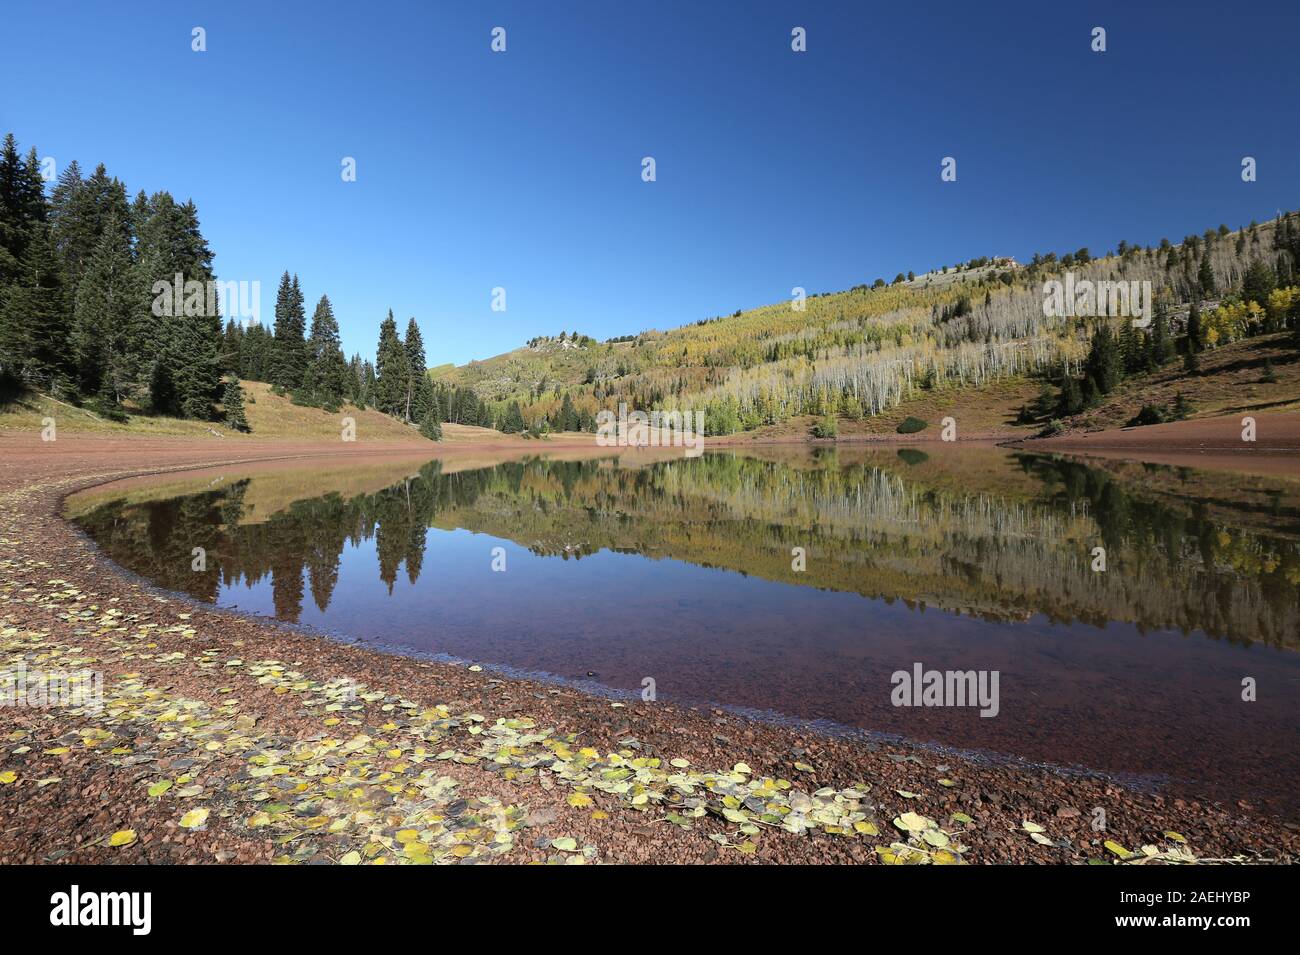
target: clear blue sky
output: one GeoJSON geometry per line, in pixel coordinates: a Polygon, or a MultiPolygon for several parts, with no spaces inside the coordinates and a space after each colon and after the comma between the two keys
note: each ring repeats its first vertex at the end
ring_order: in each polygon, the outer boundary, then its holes
{"type": "Polygon", "coordinates": [[[600,338],[680,324],[788,297],[793,285],[823,292],[980,255],[1113,248],[1119,239],[1151,243],[1300,206],[1300,125],[1297,121],[1299,4],[1277,0],[1247,3],[580,3],[374,2],[341,4],[284,2],[5,2],[0,21],[0,128],[60,162],[103,163],[128,186],[194,198],[222,279],[261,280],[263,320],[269,323],[277,277],[286,268],[299,274],[310,306],[326,291],[341,320],[345,350],[370,356],[386,309],[421,321],[431,364],[491,356],[539,335],[574,329],[600,338]],[[789,50],[793,26],[807,27],[808,53],[789,50]],[[943,156],[957,158],[958,182],[939,181],[943,156]],[[507,28],[508,52],[490,52],[490,30],[507,28]],[[1108,52],[1090,52],[1090,30],[1107,28],[1108,52]],[[1258,182],[1239,179],[1244,155],[1258,159],[1258,182]],[[358,182],[340,181],[342,157],[357,158],[358,182]],[[189,49],[193,26],[207,29],[207,53],[189,49]],[[656,158],[658,182],[642,183],[640,160],[656,158]],[[489,310],[494,286],[507,288],[507,312],[489,310]]]}

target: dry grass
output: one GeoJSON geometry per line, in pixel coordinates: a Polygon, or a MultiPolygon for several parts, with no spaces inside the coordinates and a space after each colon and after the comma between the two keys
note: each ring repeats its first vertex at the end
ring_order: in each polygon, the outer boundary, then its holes
{"type": "Polygon", "coordinates": [[[1123,427],[1146,405],[1172,406],[1178,394],[1183,394],[1193,407],[1192,419],[1234,414],[1300,410],[1300,357],[1290,342],[1290,333],[1280,333],[1237,342],[1200,354],[1201,374],[1193,376],[1184,371],[1181,358],[1150,374],[1127,380],[1101,405],[1064,422],[1069,428],[1088,430],[1123,427]],[[1273,382],[1264,381],[1266,364],[1271,365],[1273,382]]]}
{"type": "MultiPolygon", "coordinates": [[[[345,416],[356,420],[356,442],[364,443],[420,440],[417,430],[379,412],[346,404],[336,412],[296,405],[287,397],[274,394],[267,383],[244,381],[243,385],[246,397],[245,412],[252,433],[239,433],[218,422],[205,422],[133,413],[125,424],[109,421],[84,408],[79,408],[44,395],[31,395],[0,407],[0,431],[39,432],[44,418],[53,418],[60,433],[101,435],[115,437],[174,437],[223,439],[238,442],[273,440],[339,440],[345,416]]],[[[447,441],[482,440],[480,434],[499,437],[498,431],[449,425],[443,429],[447,441]]]]}
{"type": "MultiPolygon", "coordinates": [[[[1039,428],[1015,424],[1021,405],[1031,402],[1038,395],[1039,383],[1024,379],[1004,379],[976,388],[939,390],[919,393],[892,410],[856,421],[841,417],[838,421],[838,440],[887,437],[891,439],[914,441],[938,440],[942,419],[950,415],[956,420],[959,438],[1010,438],[1030,435],[1039,428]],[[930,426],[916,434],[898,435],[896,427],[909,416],[925,421],[930,426]]],[[[820,419],[813,416],[801,416],[751,432],[729,436],[728,441],[800,440],[811,437],[813,427],[820,419]]]]}

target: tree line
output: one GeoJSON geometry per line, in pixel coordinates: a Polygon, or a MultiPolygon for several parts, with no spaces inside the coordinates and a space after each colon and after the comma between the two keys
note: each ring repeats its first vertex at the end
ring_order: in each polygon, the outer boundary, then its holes
{"type": "Polygon", "coordinates": [[[494,427],[509,409],[493,409],[471,390],[430,380],[422,334],[413,317],[401,337],[391,311],[381,325],[375,362],[342,355],[338,320],[327,295],[320,295],[308,325],[299,278],[285,271],[277,288],[273,328],[223,317],[212,252],[201,230],[195,202],[179,202],[167,191],[128,196],[126,186],[101,164],[87,177],[75,160],[63,168],[50,192],[36,148],[22,155],[12,132],[0,147],[0,398],[30,389],[83,406],[115,420],[125,420],[127,411],[217,421],[247,431],[241,379],[266,382],[298,404],[337,411],[344,402],[375,409],[416,426],[428,438],[440,440],[442,422],[494,427]]]}
{"type": "Polygon", "coordinates": [[[168,191],[139,192],[130,200],[124,185],[101,164],[87,177],[75,160],[63,169],[49,194],[35,147],[22,156],[12,132],[0,144],[0,389],[9,394],[20,388],[36,388],[61,399],[89,403],[110,417],[121,418],[128,400],[161,414],[210,419],[224,391],[219,358],[222,330],[218,313],[190,302],[177,314],[158,315],[156,283],[180,280],[210,288],[213,255],[201,230],[194,202],[178,202],[168,191]]]}

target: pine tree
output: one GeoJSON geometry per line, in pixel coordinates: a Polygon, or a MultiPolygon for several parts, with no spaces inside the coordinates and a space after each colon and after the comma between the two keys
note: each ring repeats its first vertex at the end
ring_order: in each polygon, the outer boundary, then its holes
{"type": "Polygon", "coordinates": [[[225,382],[222,400],[225,421],[227,425],[234,430],[242,432],[249,432],[250,428],[245,415],[243,390],[237,377],[232,375],[225,382]]]}
{"type": "Polygon", "coordinates": [[[524,421],[519,403],[513,400],[509,405],[506,413],[502,422],[501,429],[502,433],[518,433],[524,431],[526,426],[524,421]]]}
{"type": "Polygon", "coordinates": [[[137,305],[134,282],[135,276],[128,239],[114,214],[106,223],[97,245],[87,263],[75,296],[73,343],[79,386],[82,393],[91,396],[103,396],[118,404],[128,395],[138,369],[135,365],[140,356],[128,347],[134,309],[137,305]]]}
{"type": "Polygon", "coordinates": [[[425,410],[419,426],[419,431],[422,436],[434,441],[441,441],[443,436],[436,400],[435,398],[425,410]]]}
{"type": "Polygon", "coordinates": [[[221,349],[219,355],[219,364],[222,374],[238,375],[240,371],[240,355],[244,333],[242,327],[232,318],[228,318],[222,336],[221,349]]]}
{"type": "Polygon", "coordinates": [[[363,408],[375,406],[376,395],[378,383],[374,364],[367,359],[363,364],[362,383],[359,393],[359,400],[358,405],[363,408]]]}
{"type": "Polygon", "coordinates": [[[1060,399],[1058,405],[1058,415],[1063,416],[1072,416],[1084,409],[1084,399],[1078,381],[1071,376],[1066,375],[1062,383],[1060,399]]]}
{"type": "Polygon", "coordinates": [[[1202,296],[1212,299],[1217,293],[1217,288],[1213,270],[1210,263],[1209,247],[1202,257],[1198,273],[1198,282],[1202,296]]]}
{"type": "Polygon", "coordinates": [[[49,227],[41,225],[28,242],[19,266],[16,282],[7,288],[0,302],[0,374],[16,380],[21,379],[53,393],[71,391],[75,376],[75,365],[70,341],[69,305],[64,288],[62,266],[57,257],[49,227]]]}
{"type": "Polygon", "coordinates": [[[383,413],[405,419],[410,373],[409,358],[399,333],[391,309],[387,317],[381,324],[380,335],[376,353],[376,368],[375,407],[383,413]]]}
{"type": "Polygon", "coordinates": [[[1268,301],[1269,293],[1273,291],[1277,284],[1276,275],[1272,267],[1262,260],[1255,260],[1247,270],[1243,279],[1243,299],[1248,302],[1252,301],[1264,306],[1268,301]]]}
{"type": "Polygon", "coordinates": [[[275,308],[274,341],[274,365],[272,371],[272,383],[287,391],[295,391],[302,387],[307,365],[307,348],[305,338],[305,315],[303,298],[296,275],[291,278],[286,270],[280,280],[275,308]]]}
{"type": "Polygon", "coordinates": [[[0,147],[0,247],[3,251],[3,259],[0,263],[0,282],[12,280],[27,244],[32,237],[36,226],[46,219],[46,206],[38,159],[33,148],[25,160],[20,156],[14,134],[8,133],[0,147]]]}
{"type": "Polygon", "coordinates": [[[1161,366],[1170,360],[1174,355],[1175,351],[1170,330],[1167,312],[1163,303],[1156,306],[1153,332],[1151,339],[1152,360],[1155,366],[1161,366]]]}
{"type": "Polygon", "coordinates": [[[223,329],[218,301],[210,293],[215,277],[212,267],[213,254],[201,232],[196,206],[191,202],[177,203],[165,190],[148,198],[138,195],[130,213],[137,230],[136,250],[137,326],[129,331],[133,352],[155,356],[149,374],[150,403],[156,412],[205,419],[211,417],[212,405],[222,395],[223,329]],[[182,286],[178,310],[174,292],[178,277],[182,286]],[[164,290],[156,299],[153,291],[154,283],[164,283],[164,290]],[[186,291],[188,283],[198,283],[196,291],[186,291]]]}
{"type": "Polygon", "coordinates": [[[61,189],[56,189],[53,212],[56,243],[65,267],[68,287],[73,295],[111,219],[124,235],[130,235],[133,217],[122,182],[108,175],[104,164],[99,164],[91,176],[77,185],[67,174],[59,180],[61,189]]]}
{"type": "Polygon", "coordinates": [[[178,333],[172,357],[175,363],[174,378],[177,399],[181,414],[188,418],[209,419],[212,413],[212,403],[218,395],[221,380],[220,361],[221,322],[218,314],[183,315],[177,323],[178,333]]]}
{"type": "Polygon", "coordinates": [[[572,402],[571,396],[566,392],[564,395],[557,423],[557,430],[564,431],[575,431],[579,429],[579,419],[572,402]]]}
{"type": "MultiPolygon", "coordinates": [[[[1098,395],[1110,394],[1123,378],[1124,366],[1119,347],[1109,323],[1101,322],[1093,336],[1090,351],[1085,363],[1086,380],[1092,380],[1098,395]]],[[[1085,393],[1085,403],[1091,397],[1085,393]]]]}
{"type": "Polygon", "coordinates": [[[338,324],[327,296],[322,295],[313,313],[310,336],[307,347],[310,361],[304,375],[302,390],[304,399],[334,411],[348,395],[348,370],[340,346],[338,324]]]}
{"type": "MultiPolygon", "coordinates": [[[[25,364],[28,330],[17,306],[9,310],[10,318],[4,319],[6,286],[30,285],[36,263],[27,257],[28,247],[43,229],[47,216],[47,205],[36,152],[32,149],[25,160],[20,156],[15,138],[10,132],[0,146],[0,324],[0,378],[6,378],[10,386],[16,384],[25,364]]],[[[42,251],[37,257],[45,257],[42,251]]]]}
{"type": "Polygon", "coordinates": [[[428,382],[427,362],[421,334],[415,318],[409,319],[405,343],[409,373],[407,384],[406,404],[404,413],[406,421],[422,421],[432,391],[425,386],[428,382]]]}
{"type": "Polygon", "coordinates": [[[1186,350],[1187,354],[1193,355],[1202,350],[1204,346],[1203,335],[1199,305],[1194,299],[1190,305],[1187,323],[1186,340],[1186,350]]]}

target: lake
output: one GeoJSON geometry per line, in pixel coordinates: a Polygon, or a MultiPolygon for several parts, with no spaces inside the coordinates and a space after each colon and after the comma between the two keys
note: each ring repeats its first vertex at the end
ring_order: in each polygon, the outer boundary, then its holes
{"type": "Polygon", "coordinates": [[[685,457],[667,450],[444,459],[236,466],[109,485],[71,498],[68,515],[117,563],[162,587],[220,607],[270,617],[402,653],[462,660],[638,697],[651,686],[660,701],[723,706],[778,720],[812,721],[821,731],[895,737],[1007,759],[1109,773],[1125,781],[1292,813],[1300,803],[1293,786],[1300,764],[1300,482],[1296,478],[1031,454],[991,446],[760,448],[685,457]],[[901,705],[895,676],[917,669],[997,675],[997,715],[981,716],[977,705],[901,705]]]}

